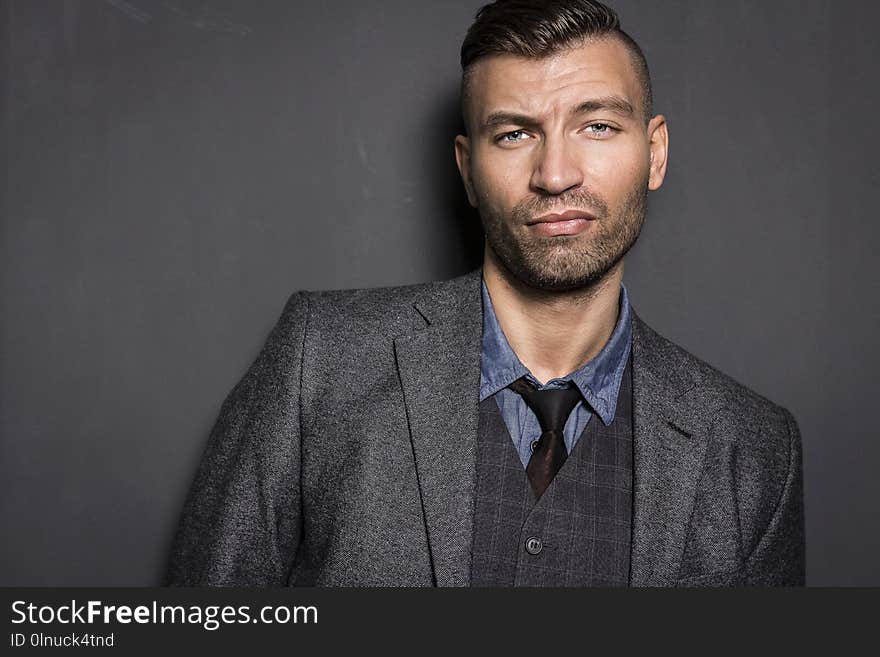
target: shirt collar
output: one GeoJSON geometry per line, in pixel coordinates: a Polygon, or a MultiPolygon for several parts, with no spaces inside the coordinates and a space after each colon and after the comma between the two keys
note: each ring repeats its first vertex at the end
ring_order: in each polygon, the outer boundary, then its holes
{"type": "Polygon", "coordinates": [[[483,319],[480,401],[498,392],[520,377],[525,376],[540,388],[561,387],[565,382],[573,381],[592,409],[599,415],[606,426],[614,420],[619,387],[631,348],[632,332],[630,303],[625,285],[621,283],[618,320],[608,341],[596,356],[577,370],[564,377],[553,379],[542,386],[521,362],[509,344],[498,322],[486,284],[482,281],[483,319]]]}

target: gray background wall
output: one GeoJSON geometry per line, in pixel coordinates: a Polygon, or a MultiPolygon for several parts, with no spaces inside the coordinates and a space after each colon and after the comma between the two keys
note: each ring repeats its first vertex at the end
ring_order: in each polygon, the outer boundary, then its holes
{"type": "MultiPolygon", "coordinates": [[[[479,2],[380,1],[320,2],[13,0],[2,5],[2,340],[0,350],[0,519],[2,526],[0,585],[150,585],[158,582],[183,497],[222,399],[247,368],[291,291],[422,282],[461,274],[480,262],[478,219],[467,206],[454,162],[452,140],[458,129],[458,48],[479,2]]],[[[805,465],[809,585],[880,585],[876,430],[878,289],[876,200],[878,4],[821,0],[618,0],[623,25],[644,47],[653,73],[657,110],[667,115],[671,136],[670,172],[663,190],[651,196],[648,224],[627,262],[626,280],[637,312],[668,337],[794,412],[802,428],[805,465]]]]}

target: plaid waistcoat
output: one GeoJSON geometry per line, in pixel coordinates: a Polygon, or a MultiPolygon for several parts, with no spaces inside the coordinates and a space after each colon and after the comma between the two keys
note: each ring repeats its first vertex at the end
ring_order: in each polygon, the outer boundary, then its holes
{"type": "Polygon", "coordinates": [[[535,496],[494,397],[488,397],[480,403],[477,454],[477,479],[473,529],[471,586],[627,586],[629,581],[632,510],[632,394],[631,355],[621,383],[613,422],[607,428],[597,414],[592,416],[565,463],[536,504],[535,496]]]}

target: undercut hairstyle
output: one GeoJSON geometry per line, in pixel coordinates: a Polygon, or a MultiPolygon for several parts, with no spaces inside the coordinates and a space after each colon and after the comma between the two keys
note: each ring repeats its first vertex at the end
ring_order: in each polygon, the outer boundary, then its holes
{"type": "Polygon", "coordinates": [[[462,76],[460,93],[462,117],[467,131],[471,96],[470,85],[474,63],[488,56],[507,54],[536,59],[541,59],[568,49],[583,46],[587,41],[611,38],[617,38],[628,50],[642,90],[642,110],[645,123],[649,122],[653,114],[652,88],[647,62],[641,48],[621,27],[620,21],[615,11],[601,3],[593,0],[497,0],[480,8],[464,39],[461,49],[462,76]]]}

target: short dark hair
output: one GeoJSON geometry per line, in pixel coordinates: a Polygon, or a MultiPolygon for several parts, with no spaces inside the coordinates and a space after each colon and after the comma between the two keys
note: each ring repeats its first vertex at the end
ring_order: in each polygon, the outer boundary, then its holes
{"type": "Polygon", "coordinates": [[[647,62],[641,48],[621,27],[620,20],[614,10],[595,0],[497,0],[479,9],[461,47],[461,112],[467,131],[467,107],[470,100],[469,83],[473,64],[482,58],[493,55],[509,54],[538,59],[546,57],[566,49],[579,46],[589,39],[618,38],[629,51],[642,88],[643,102],[642,108],[646,124],[650,120],[653,110],[651,82],[647,62]]]}

